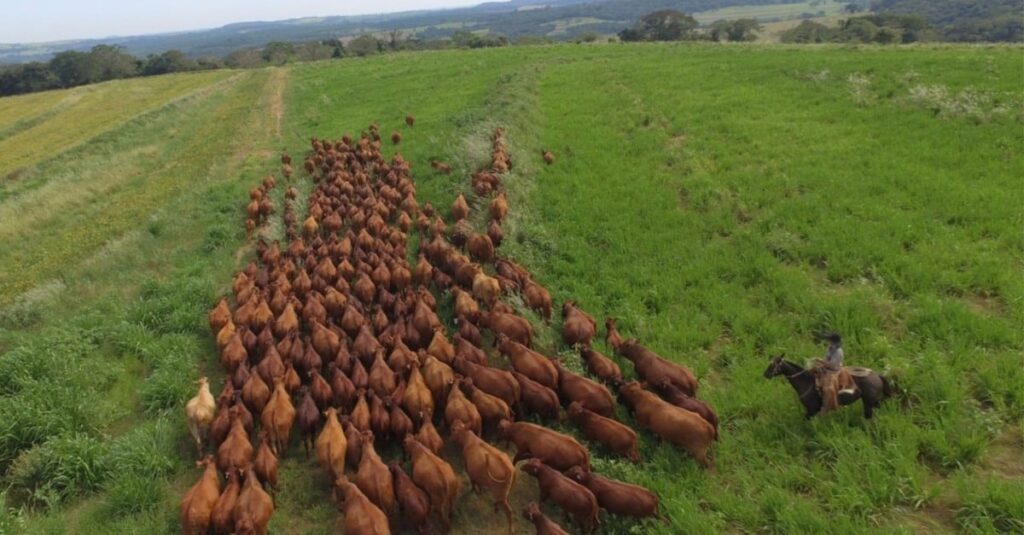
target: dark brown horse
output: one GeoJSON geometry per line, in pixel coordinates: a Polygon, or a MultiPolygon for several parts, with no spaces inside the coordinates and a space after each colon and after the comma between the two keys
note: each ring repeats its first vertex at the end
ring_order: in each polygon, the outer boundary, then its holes
{"type": "MultiPolygon", "coordinates": [[[[797,393],[800,400],[806,410],[805,417],[810,419],[821,411],[823,404],[822,399],[817,387],[813,371],[783,359],[784,355],[771,357],[771,361],[763,376],[769,379],[779,376],[784,376],[797,393]]],[[[858,389],[856,393],[848,395],[839,395],[839,405],[850,405],[859,399],[863,401],[864,409],[864,417],[868,419],[872,418],[874,409],[880,406],[883,400],[891,394],[890,384],[882,376],[867,368],[847,368],[857,385],[858,389]]]]}

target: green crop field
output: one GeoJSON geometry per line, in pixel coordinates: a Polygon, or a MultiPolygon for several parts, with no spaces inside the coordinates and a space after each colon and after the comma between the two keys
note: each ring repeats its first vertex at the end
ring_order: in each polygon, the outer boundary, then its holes
{"type": "MultiPolygon", "coordinates": [[[[0,427],[0,533],[177,533],[178,501],[199,476],[182,409],[200,375],[221,376],[205,314],[253,254],[242,225],[247,190],[277,168],[280,149],[303,155],[310,136],[337,137],[378,121],[383,135],[402,131],[401,153],[412,162],[420,201],[446,208],[489,154],[493,128],[506,127],[514,166],[507,183],[511,208],[500,252],[526,265],[559,302],[572,298],[595,317],[617,316],[621,332],[692,368],[701,380],[701,394],[723,421],[712,472],[643,431],[640,465],[626,463],[593,445],[595,471],[656,490],[670,525],[602,516],[602,533],[1014,533],[1024,529],[1024,82],[1019,46],[838,47],[649,45],[529,47],[399,54],[260,70],[113,82],[92,88],[0,100],[0,427]],[[782,380],[762,377],[771,354],[799,362],[824,354],[816,336],[831,329],[845,335],[847,364],[871,367],[889,376],[897,391],[868,422],[857,406],[806,421],[793,390],[782,380]],[[451,162],[456,171],[447,177],[430,169],[431,157],[451,162]],[[556,163],[544,166],[541,150],[554,151],[556,163]],[[414,129],[402,123],[409,113],[418,118],[414,129]]],[[[325,476],[295,440],[283,466],[271,533],[330,533],[339,517],[325,476]]],[[[464,474],[464,492],[455,509],[455,534],[501,530],[505,522],[485,497],[470,493],[464,474]]],[[[541,349],[579,369],[579,356],[554,341],[558,320],[541,338],[541,349]]],[[[533,478],[521,475],[512,496],[516,511],[538,495],[533,478]]],[[[518,517],[517,533],[533,529],[518,517]]],[[[565,524],[555,507],[544,512],[565,524]]]]}

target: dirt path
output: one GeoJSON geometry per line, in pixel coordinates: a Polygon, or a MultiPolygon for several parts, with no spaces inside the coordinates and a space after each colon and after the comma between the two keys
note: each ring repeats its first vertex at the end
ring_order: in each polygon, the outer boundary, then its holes
{"type": "Polygon", "coordinates": [[[268,83],[271,85],[271,93],[269,105],[269,111],[274,123],[274,134],[276,138],[280,139],[281,135],[281,126],[285,111],[284,94],[290,69],[286,68],[275,69],[272,73],[268,83]]]}

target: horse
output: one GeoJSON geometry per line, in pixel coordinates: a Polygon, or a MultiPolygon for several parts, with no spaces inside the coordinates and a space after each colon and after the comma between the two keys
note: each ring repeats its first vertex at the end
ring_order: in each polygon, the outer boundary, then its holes
{"type": "MultiPolygon", "coordinates": [[[[805,418],[810,419],[821,411],[823,404],[821,395],[817,387],[813,371],[783,359],[784,355],[770,357],[771,361],[764,373],[765,378],[770,379],[780,375],[785,377],[796,392],[806,411],[805,418]]],[[[857,386],[857,392],[850,394],[840,394],[838,401],[841,406],[849,405],[860,399],[863,403],[864,416],[867,420],[872,418],[874,410],[881,405],[882,401],[892,393],[890,385],[883,376],[867,368],[849,367],[847,369],[857,386]]]]}

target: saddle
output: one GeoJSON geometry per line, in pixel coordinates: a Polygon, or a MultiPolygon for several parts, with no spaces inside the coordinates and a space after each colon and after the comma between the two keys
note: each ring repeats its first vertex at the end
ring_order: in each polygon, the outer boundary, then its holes
{"type": "Polygon", "coordinates": [[[864,367],[844,367],[847,373],[855,377],[866,377],[870,376],[875,373],[872,369],[864,367]]]}

